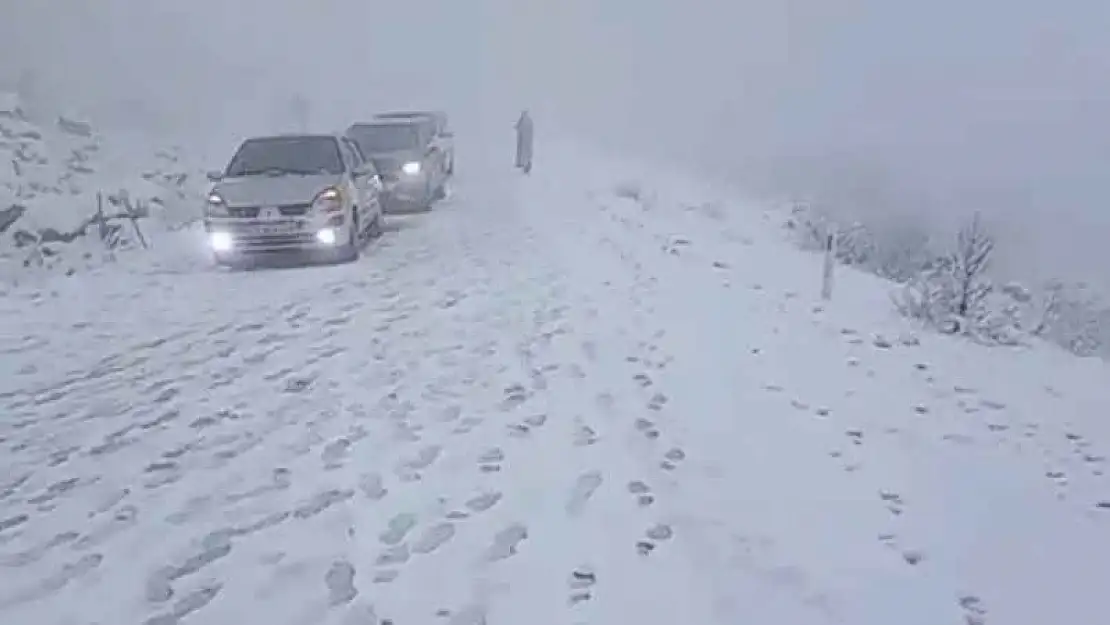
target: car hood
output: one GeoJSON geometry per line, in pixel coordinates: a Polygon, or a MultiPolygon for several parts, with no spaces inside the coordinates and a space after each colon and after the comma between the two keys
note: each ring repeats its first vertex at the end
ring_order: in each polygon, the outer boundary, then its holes
{"type": "Polygon", "coordinates": [[[398,150],[400,151],[377,152],[368,154],[367,156],[379,170],[388,171],[399,169],[405,162],[418,161],[422,158],[422,150],[398,150]]]}
{"type": "Polygon", "coordinates": [[[325,188],[339,184],[343,178],[339,175],[331,174],[310,175],[256,176],[237,178],[226,178],[215,185],[213,191],[222,197],[229,207],[246,206],[272,206],[309,203],[325,188]]]}

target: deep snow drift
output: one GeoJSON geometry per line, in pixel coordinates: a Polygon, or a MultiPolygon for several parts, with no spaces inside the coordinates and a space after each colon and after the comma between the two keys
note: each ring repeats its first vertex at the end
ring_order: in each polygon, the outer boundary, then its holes
{"type": "Polygon", "coordinates": [[[0,303],[0,447],[0,617],[11,623],[396,623],[780,623],[784,624],[1093,623],[1100,621],[1102,585],[1110,576],[1110,487],[1104,474],[1110,389],[1106,366],[1044,347],[990,349],[916,330],[893,311],[885,282],[842,271],[831,303],[819,300],[820,259],[792,250],[780,231],[781,216],[709,197],[702,186],[612,162],[576,147],[541,140],[534,176],[515,179],[506,162],[482,162],[471,152],[452,199],[426,214],[395,218],[358,264],[229,274],[204,268],[189,245],[151,249],[144,263],[119,263],[79,278],[15,288],[0,303]]]}

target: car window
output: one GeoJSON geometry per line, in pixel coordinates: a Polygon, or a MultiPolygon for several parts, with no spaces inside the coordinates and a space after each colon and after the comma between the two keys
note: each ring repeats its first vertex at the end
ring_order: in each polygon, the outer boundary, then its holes
{"type": "Polygon", "coordinates": [[[249,139],[242,144],[231,159],[225,172],[226,177],[236,177],[262,175],[283,175],[294,174],[311,175],[324,173],[331,174],[339,174],[344,172],[344,160],[338,142],[334,137],[320,136],[287,136],[249,139]]]}
{"type": "Polygon", "coordinates": [[[385,152],[416,149],[422,145],[422,138],[418,124],[368,124],[360,125],[356,124],[349,128],[346,135],[358,145],[364,155],[385,152]]]}
{"type": "Polygon", "coordinates": [[[436,135],[434,123],[429,120],[423,120],[417,124],[419,129],[420,137],[420,145],[425,146],[433,140],[436,135]]]}
{"type": "Polygon", "coordinates": [[[355,158],[356,166],[363,166],[367,161],[358,144],[348,138],[344,138],[345,143],[353,154],[355,158]]]}
{"type": "Polygon", "coordinates": [[[352,171],[358,168],[360,162],[357,155],[351,147],[349,141],[343,140],[345,141],[341,141],[341,147],[345,163],[349,171],[352,171]]]}

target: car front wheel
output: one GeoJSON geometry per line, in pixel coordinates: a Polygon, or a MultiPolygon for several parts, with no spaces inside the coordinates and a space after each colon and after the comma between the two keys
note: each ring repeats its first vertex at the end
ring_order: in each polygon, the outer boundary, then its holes
{"type": "Polygon", "coordinates": [[[359,227],[356,219],[348,229],[348,241],[342,245],[338,251],[338,261],[342,263],[348,263],[357,261],[360,255],[359,227]]]}

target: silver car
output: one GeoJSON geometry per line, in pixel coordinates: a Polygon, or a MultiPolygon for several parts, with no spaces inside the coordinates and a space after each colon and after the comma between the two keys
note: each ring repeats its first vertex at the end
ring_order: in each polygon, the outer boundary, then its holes
{"type": "Polygon", "coordinates": [[[443,150],[446,167],[446,172],[449,176],[454,174],[455,155],[454,134],[448,127],[448,115],[442,111],[391,111],[375,115],[375,119],[389,120],[391,119],[400,120],[418,118],[424,118],[430,120],[433,125],[433,141],[443,150]]]}
{"type": "Polygon", "coordinates": [[[427,210],[435,201],[444,197],[448,178],[444,151],[434,142],[435,130],[432,120],[422,117],[403,119],[377,119],[372,121],[353,123],[344,135],[355,142],[362,152],[380,171],[386,185],[386,208],[412,206],[427,210]]]}
{"type": "Polygon", "coordinates": [[[348,262],[358,259],[363,243],[381,233],[383,181],[372,163],[364,159],[356,144],[341,135],[323,134],[263,136],[249,139],[240,145],[223,172],[209,172],[209,179],[215,183],[207,197],[204,222],[216,263],[224,265],[240,265],[263,253],[297,253],[332,262],[348,262]]]}

